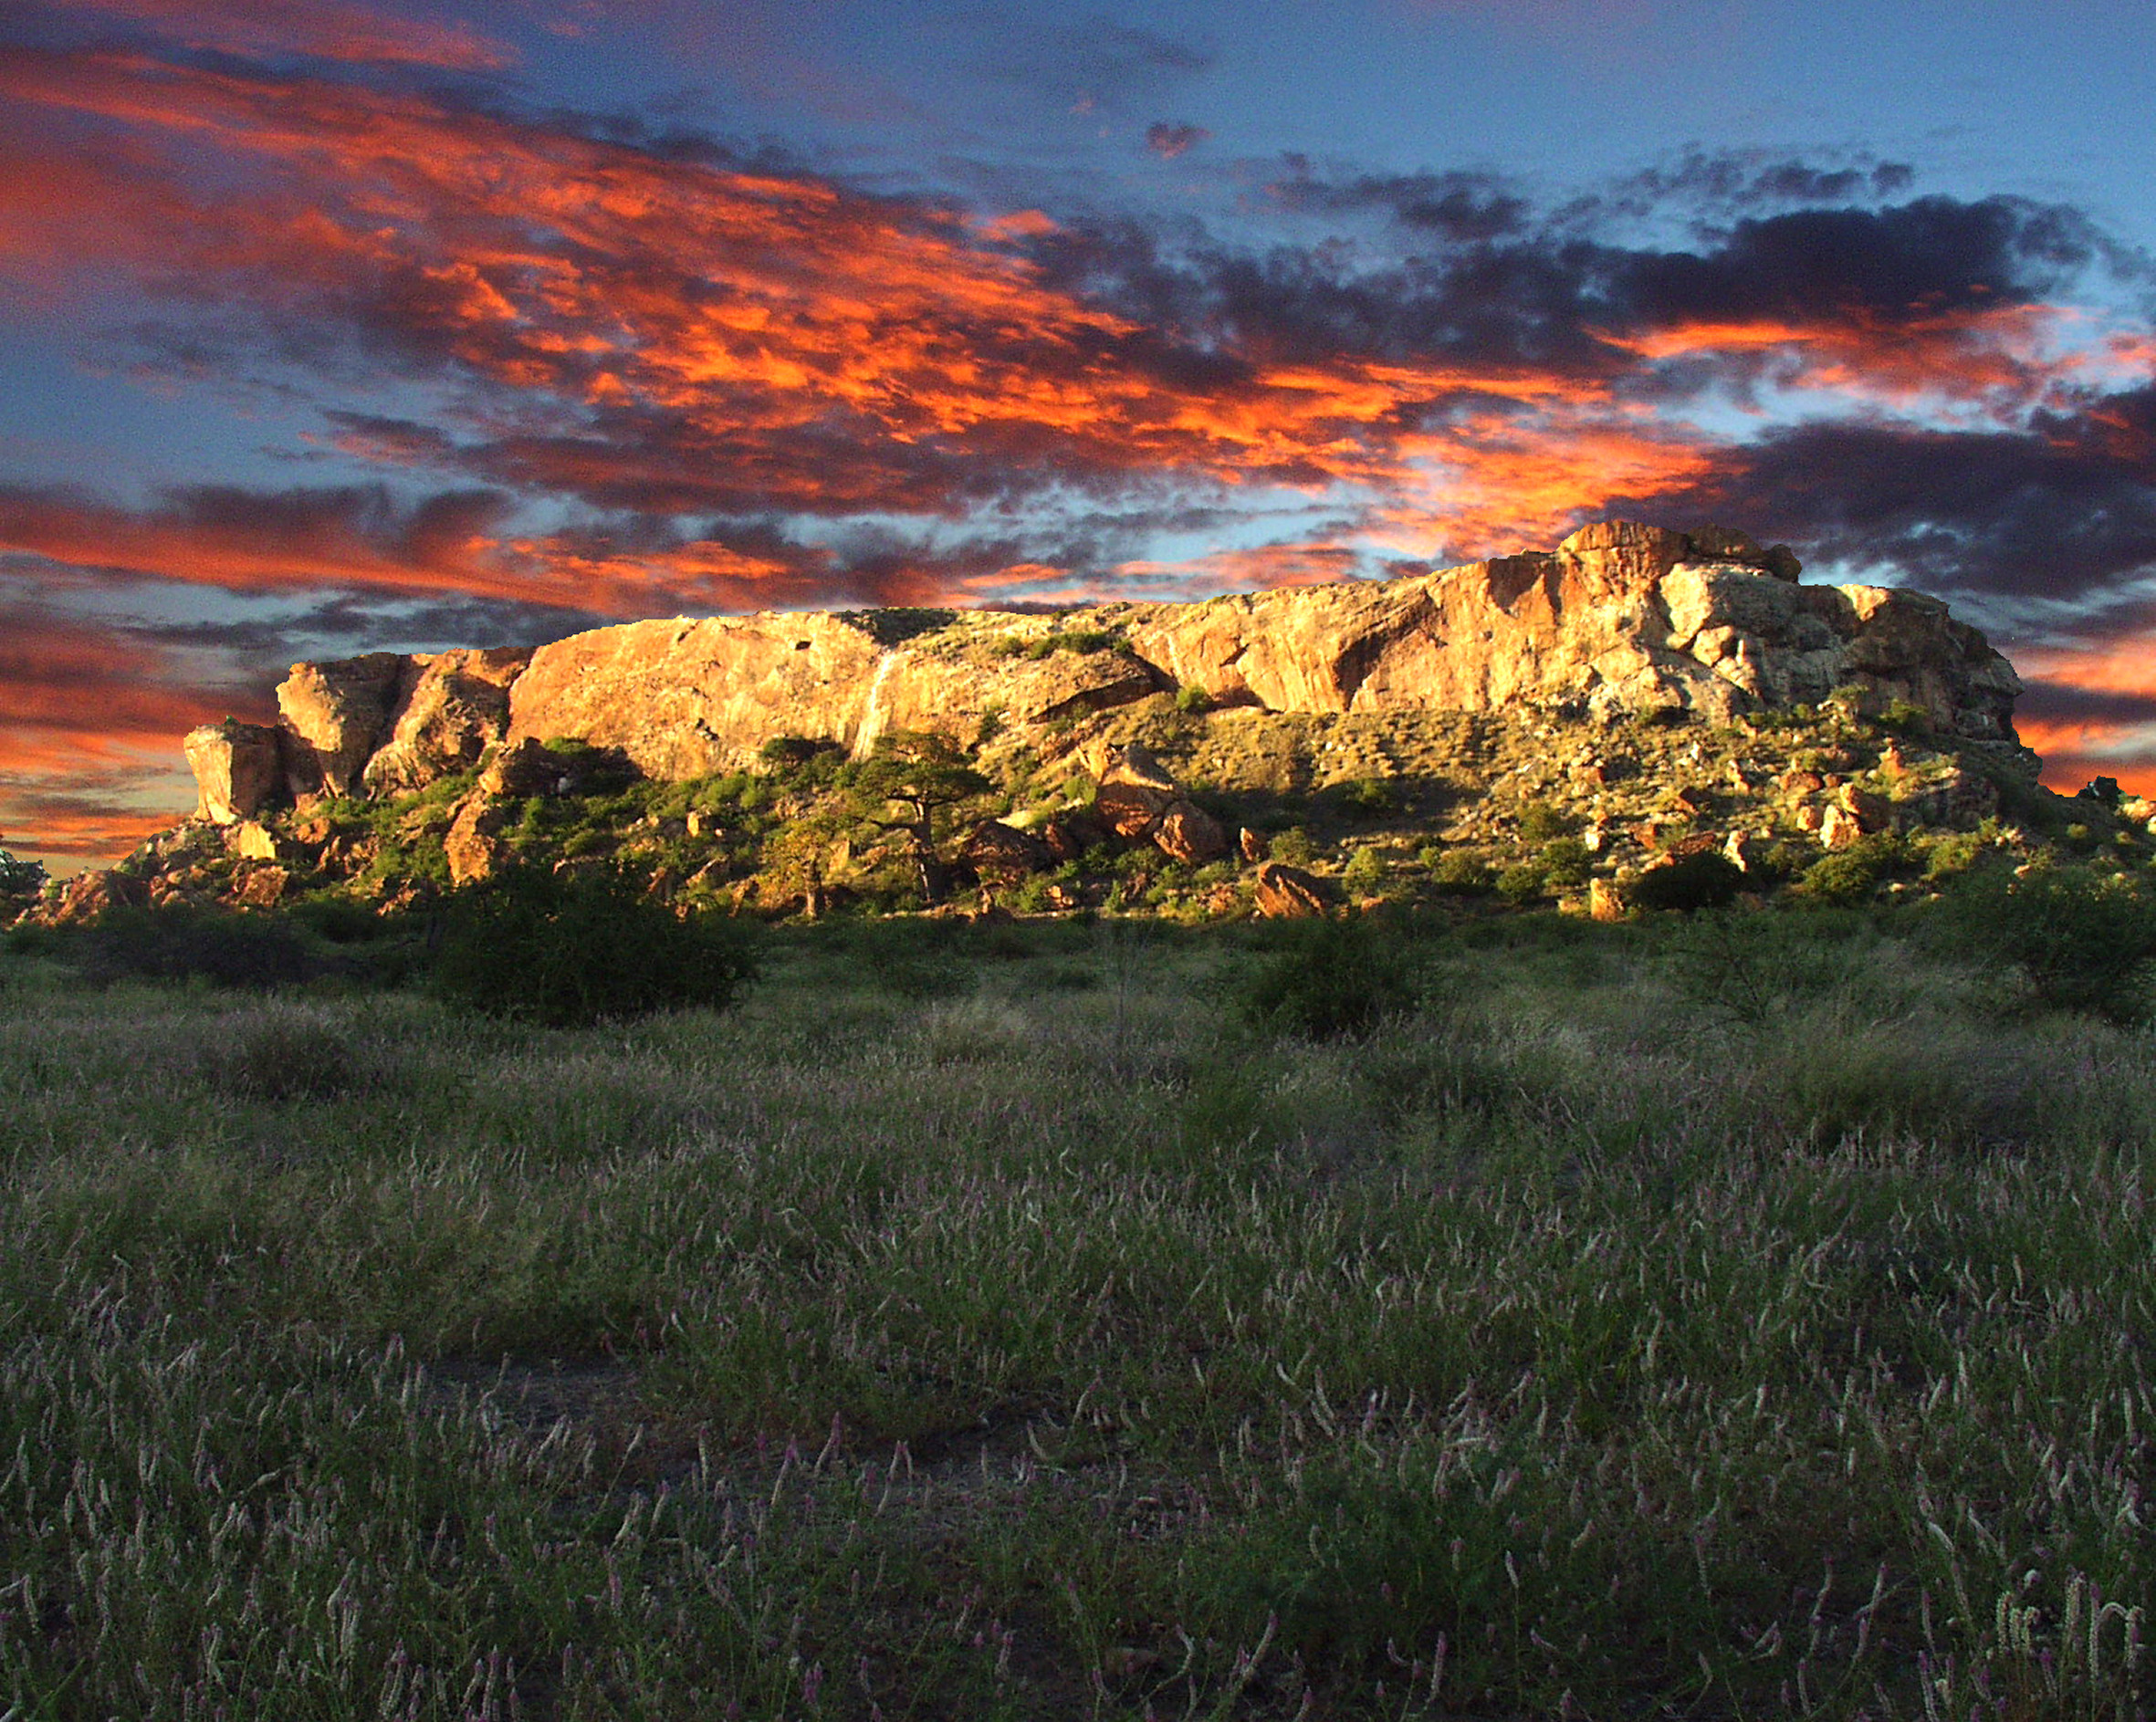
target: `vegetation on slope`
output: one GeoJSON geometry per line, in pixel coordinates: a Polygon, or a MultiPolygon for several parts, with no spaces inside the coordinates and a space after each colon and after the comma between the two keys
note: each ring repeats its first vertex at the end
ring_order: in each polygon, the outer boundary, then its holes
{"type": "Polygon", "coordinates": [[[135,898],[155,903],[263,905],[335,896],[394,907],[425,907],[465,880],[521,866],[626,871],[686,913],[713,908],[762,917],[1000,909],[1023,915],[1103,910],[1190,922],[1249,916],[1262,859],[1309,870],[1350,901],[1423,905],[1485,894],[1514,906],[1693,908],[1788,891],[1841,905],[1928,892],[1984,854],[2071,861],[2135,876],[2156,861],[2155,806],[2111,792],[2062,798],[2034,784],[2011,749],[1932,736],[1913,709],[1865,714],[1855,702],[1774,713],[1725,727],[1695,722],[1592,725],[1547,712],[1316,716],[1194,707],[1167,696],[1073,718],[1052,749],[986,725],[969,746],[929,735],[888,734],[860,760],[826,742],[775,737],[753,768],[674,783],[645,780],[619,756],[576,742],[551,743],[536,777],[525,764],[452,776],[402,798],[319,801],[230,830],[193,824],[133,857],[118,877],[135,898]],[[1156,760],[1230,841],[1227,854],[1177,854],[1143,836],[1119,838],[1095,804],[1104,761],[1133,746],[1156,760]]]}

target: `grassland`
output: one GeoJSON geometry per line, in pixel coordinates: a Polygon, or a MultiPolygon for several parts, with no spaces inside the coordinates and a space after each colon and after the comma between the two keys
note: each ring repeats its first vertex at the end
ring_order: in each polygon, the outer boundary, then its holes
{"type": "Polygon", "coordinates": [[[2149,1212],[2156,1048],[2148,1032],[2037,1008],[2004,978],[1912,936],[1915,920],[1813,910],[1617,927],[1529,916],[1394,933],[1421,1005],[1361,1040],[1317,1041],[1253,1028],[1237,1007],[1263,933],[1118,925],[965,929],[839,924],[780,934],[743,1005],[582,1031],[518,1028],[396,991],[90,989],[44,958],[0,955],[0,1711],[9,1718],[682,1717],[2115,1717],[2148,1713],[2140,1638],[2155,1574],[2156,1268],[2149,1212]]]}

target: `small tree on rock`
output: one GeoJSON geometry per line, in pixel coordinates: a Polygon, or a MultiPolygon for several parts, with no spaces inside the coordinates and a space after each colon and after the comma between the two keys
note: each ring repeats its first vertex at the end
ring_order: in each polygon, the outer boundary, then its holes
{"type": "Polygon", "coordinates": [[[890,731],[878,737],[869,757],[855,771],[849,794],[853,809],[861,817],[886,830],[903,833],[908,840],[924,901],[931,906],[942,903],[948,895],[950,871],[942,853],[959,812],[990,791],[990,781],[968,763],[965,751],[947,738],[929,731],[890,731]]]}

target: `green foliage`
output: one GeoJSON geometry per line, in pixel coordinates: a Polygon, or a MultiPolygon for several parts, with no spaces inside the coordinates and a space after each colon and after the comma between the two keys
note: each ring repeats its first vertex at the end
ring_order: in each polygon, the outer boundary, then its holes
{"type": "Polygon", "coordinates": [[[371,1086],[369,1071],[349,1036],[318,1018],[279,1015],[241,1023],[210,1048],[205,1072],[213,1086],[235,1098],[276,1103],[338,1099],[371,1086]]]}
{"type": "Polygon", "coordinates": [[[1387,869],[1383,858],[1375,848],[1367,846],[1356,849],[1349,859],[1342,875],[1344,883],[1350,892],[1359,895],[1366,895],[1381,890],[1387,879],[1387,869]]]}
{"type": "Polygon", "coordinates": [[[1922,705],[1900,697],[1887,703],[1875,720],[1881,729],[1916,738],[1929,738],[1934,734],[1935,725],[1931,713],[1922,705]]]}
{"type": "Polygon", "coordinates": [[[618,873],[603,870],[564,873],[523,867],[455,899],[432,976],[433,989],[446,1001],[491,1016],[550,1027],[576,1027],[680,1007],[726,1008],[759,971],[756,955],[738,924],[709,916],[680,917],[618,873]]]}
{"type": "Polygon", "coordinates": [[[1243,984],[1240,1002],[1245,1019],[1261,1029],[1322,1040],[1366,1036],[1388,1018],[1412,1010],[1416,1002],[1410,974],[1395,944],[1358,918],[1297,923],[1281,934],[1285,947],[1255,968],[1243,984]]]}
{"type": "Polygon", "coordinates": [[[1300,826],[1292,826],[1272,836],[1270,842],[1270,858],[1290,865],[1307,866],[1316,856],[1316,846],[1306,830],[1300,826]]]}
{"type": "Polygon", "coordinates": [[[1732,912],[1699,913],[1667,933],[1669,974],[1689,999],[1708,1014],[1754,1027],[1813,1006],[1839,988],[1858,989],[1877,969],[1879,953],[1858,917],[1824,910],[1805,913],[1732,912]]]}
{"type": "Polygon", "coordinates": [[[794,736],[773,736],[766,741],[759,750],[759,761],[768,769],[780,775],[792,776],[818,763],[835,764],[844,758],[843,746],[826,738],[794,736]]]}
{"type": "Polygon", "coordinates": [[[1965,875],[1934,910],[1932,926],[1948,948],[2017,967],[2026,976],[2036,1000],[2048,1007],[2085,1012],[2122,1023],[2143,1022],[2151,1013],[2156,956],[2156,902],[2144,887],[2077,868],[2037,869],[2019,878],[2004,869],[1985,869],[1965,875]]]}
{"type": "Polygon", "coordinates": [[[1591,874],[1593,857],[1582,839],[1568,836],[1556,839],[1542,846],[1539,858],[1549,883],[1556,888],[1575,889],[1586,883],[1591,874]]]}
{"type": "Polygon", "coordinates": [[[1549,894],[1551,884],[1548,870],[1538,859],[1517,862],[1505,868],[1495,876],[1494,888],[1498,894],[1515,907],[1523,907],[1544,900],[1549,894]]]}
{"type": "Polygon", "coordinates": [[[1397,802],[1392,788],[1381,778],[1365,777],[1356,779],[1341,789],[1337,798],[1342,809],[1352,818],[1367,820],[1384,818],[1397,811],[1397,802]]]}
{"type": "Polygon", "coordinates": [[[1927,882],[1937,884],[1960,876],[1975,864],[1986,847],[1983,835],[1976,831],[1949,833],[1936,838],[1921,849],[1922,876],[1927,882]]]}
{"type": "Polygon", "coordinates": [[[1202,714],[1210,710],[1213,704],[1212,697],[1201,687],[1187,684],[1177,688],[1174,702],[1177,710],[1186,714],[1202,714]]]}
{"type": "Polygon", "coordinates": [[[1521,810],[1518,821],[1519,835],[1524,843],[1539,847],[1573,833],[1577,828],[1578,820],[1549,802],[1539,801],[1527,804],[1521,810]]]}
{"type": "Polygon", "coordinates": [[[1624,895],[1632,907],[1648,911],[1690,913],[1729,905],[1745,886],[1745,873],[1724,856],[1711,851],[1684,857],[1665,866],[1650,869],[1626,883],[1624,895]]]}
{"type": "Polygon", "coordinates": [[[1421,851],[1418,858],[1429,870],[1432,887],[1442,893],[1460,895],[1482,894],[1494,887],[1495,878],[1490,864],[1481,851],[1468,848],[1442,849],[1433,846],[1421,851]]]}
{"type": "Polygon", "coordinates": [[[948,892],[944,850],[958,814],[994,788],[989,779],[969,763],[966,752],[948,738],[934,732],[892,731],[878,736],[870,757],[853,770],[846,786],[850,808],[857,817],[905,834],[911,845],[922,898],[929,905],[942,903],[948,892]]]}
{"type": "Polygon", "coordinates": [[[1882,834],[1864,838],[1846,848],[1830,851],[1805,868],[1797,887],[1808,900],[1837,906],[1852,906],[1870,900],[1882,882],[1907,859],[1900,844],[1893,837],[1882,834]]]}
{"type": "Polygon", "coordinates": [[[1104,652],[1120,652],[1128,650],[1126,639],[1115,631],[1094,629],[1052,630],[1029,642],[1013,635],[1005,635],[995,647],[1001,655],[1042,661],[1062,652],[1083,656],[1104,652]]]}

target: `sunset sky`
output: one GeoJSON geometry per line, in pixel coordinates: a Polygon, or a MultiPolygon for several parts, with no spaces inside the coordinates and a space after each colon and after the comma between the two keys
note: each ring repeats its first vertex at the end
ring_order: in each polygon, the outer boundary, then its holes
{"type": "Polygon", "coordinates": [[[611,619],[758,609],[1165,596],[1396,573],[1554,541],[1590,517],[1725,523],[1797,548],[1808,578],[1917,585],[1989,631],[2029,682],[2021,727],[2067,789],[2099,771],[2156,794],[2156,8],[2144,0],[1201,0],[1168,6],[828,0],[496,0],[487,6],[329,0],[0,2],[0,834],[59,868],[110,860],[192,805],[178,741],[196,722],[269,715],[273,685],[294,658],[547,640],[611,619]]]}

